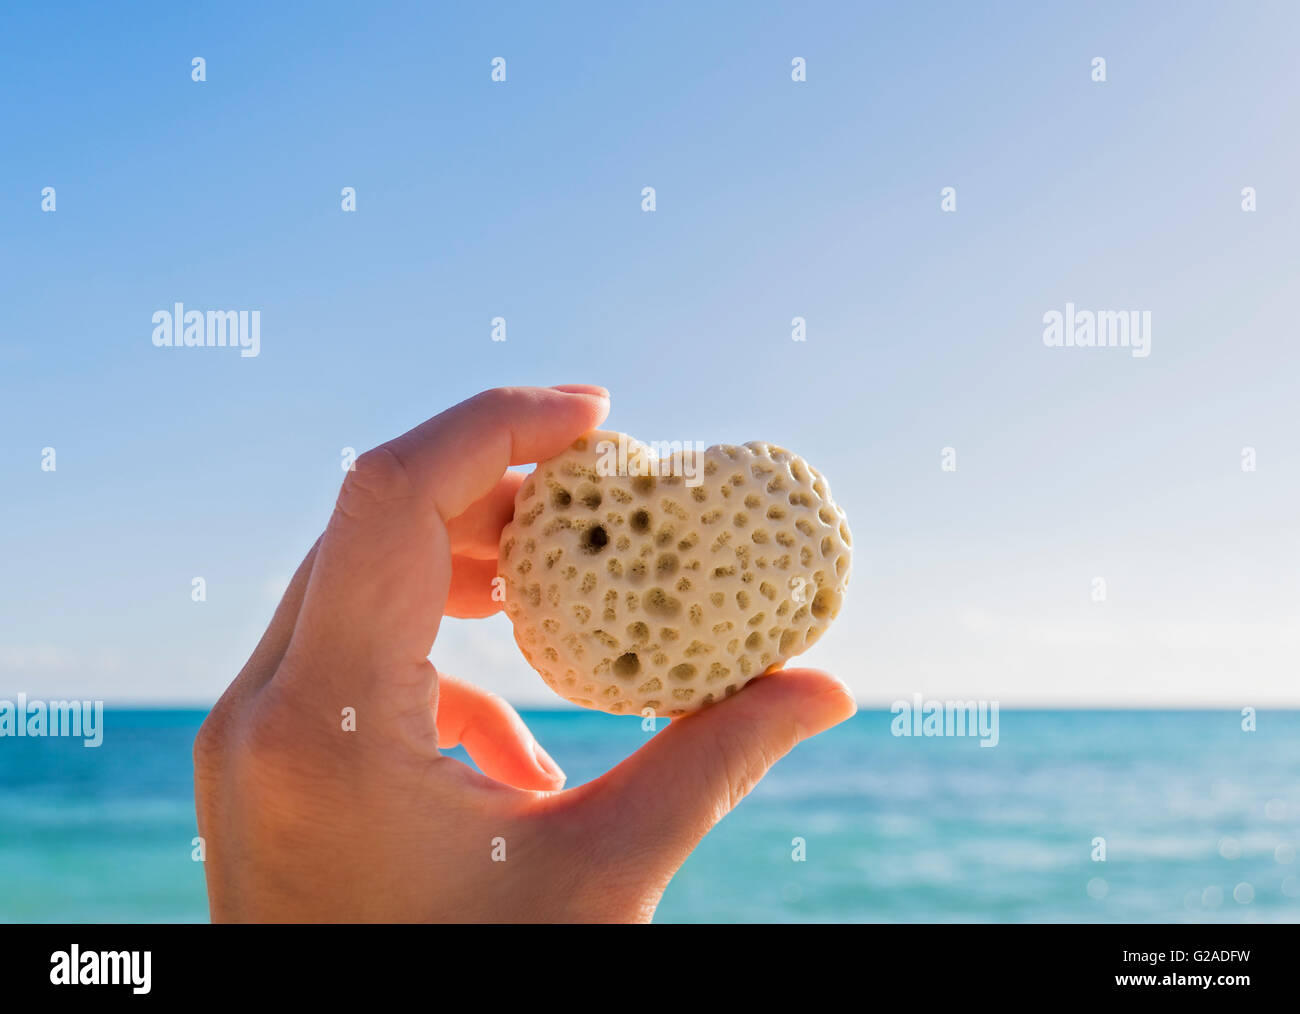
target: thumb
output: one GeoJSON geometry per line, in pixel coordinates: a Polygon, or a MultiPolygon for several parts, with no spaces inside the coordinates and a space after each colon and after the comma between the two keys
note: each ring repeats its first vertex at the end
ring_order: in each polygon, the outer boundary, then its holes
{"type": "Polygon", "coordinates": [[[636,872],[666,884],[704,835],[756,785],[770,767],[800,742],[846,720],[856,713],[856,703],[847,687],[827,673],[816,670],[783,670],[754,680],[735,695],[690,716],[677,719],[623,763],[577,791],[579,808],[586,810],[584,823],[613,869],[621,870],[626,879],[629,856],[643,865],[636,872]]]}

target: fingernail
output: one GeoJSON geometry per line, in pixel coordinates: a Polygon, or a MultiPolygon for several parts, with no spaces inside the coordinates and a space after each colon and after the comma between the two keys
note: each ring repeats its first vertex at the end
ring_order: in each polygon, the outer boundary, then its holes
{"type": "Polygon", "coordinates": [[[609,400],[610,395],[608,390],[601,386],[577,384],[566,384],[564,385],[555,385],[551,389],[567,393],[595,395],[609,400]]]}
{"type": "Polygon", "coordinates": [[[564,772],[559,766],[542,747],[539,742],[533,741],[533,751],[539,767],[549,776],[560,785],[564,783],[567,777],[564,772]]]}
{"type": "Polygon", "coordinates": [[[857,703],[847,686],[840,684],[836,688],[825,691],[803,701],[799,707],[796,723],[801,739],[805,739],[819,734],[834,726],[846,721],[857,713],[857,703]]]}

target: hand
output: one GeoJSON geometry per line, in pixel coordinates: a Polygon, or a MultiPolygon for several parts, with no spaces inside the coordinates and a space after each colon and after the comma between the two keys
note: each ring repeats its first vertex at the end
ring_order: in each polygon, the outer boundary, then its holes
{"type": "Polygon", "coordinates": [[[603,388],[567,387],[494,389],[467,400],[359,458],[345,479],[327,529],[302,562],[254,654],[204,722],[194,746],[196,797],[212,918],[218,921],[648,921],[667,883],[698,842],[794,744],[852,716],[856,707],[847,689],[827,674],[809,670],[774,672],[699,713],[674,721],[627,760],[592,782],[561,792],[564,777],[505,700],[436,670],[428,659],[443,616],[486,617],[501,606],[490,597],[499,539],[523,476],[507,466],[548,459],[605,418],[610,404],[603,388]],[[462,742],[483,774],[439,752],[462,742]],[[493,861],[494,839],[505,841],[506,861],[493,861]],[[355,731],[345,731],[345,709],[355,709],[355,731]]]}

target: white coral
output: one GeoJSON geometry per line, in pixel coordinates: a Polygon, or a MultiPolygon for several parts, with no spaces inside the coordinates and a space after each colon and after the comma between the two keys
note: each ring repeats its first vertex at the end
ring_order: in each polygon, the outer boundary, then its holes
{"type": "Polygon", "coordinates": [[[684,715],[735,692],[752,678],[776,669],[817,640],[839,612],[850,574],[851,537],[843,511],[832,501],[827,481],[795,454],[766,443],[713,446],[699,456],[688,450],[660,463],[643,444],[617,433],[593,431],[554,458],[540,464],[519,489],[513,518],[502,533],[499,558],[507,612],[523,655],[559,695],[579,705],[618,714],[684,715]],[[627,449],[625,474],[608,474],[606,449],[622,440],[627,449]]]}

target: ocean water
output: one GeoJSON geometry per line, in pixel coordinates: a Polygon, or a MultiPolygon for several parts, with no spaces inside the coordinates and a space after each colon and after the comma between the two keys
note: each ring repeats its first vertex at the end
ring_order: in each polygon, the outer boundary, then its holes
{"type": "MultiPolygon", "coordinates": [[[[797,749],[703,842],[671,884],[658,911],[659,921],[1196,922],[1300,921],[1300,712],[1262,712],[1255,732],[1242,731],[1240,715],[1230,712],[1003,711],[998,746],[983,749],[975,738],[894,738],[888,712],[868,712],[797,749]],[[1106,861],[1093,861],[1095,838],[1105,838],[1106,861]],[[804,840],[805,861],[792,860],[795,838],[804,840]]],[[[189,858],[194,830],[190,751],[201,711],[108,711],[104,746],[86,750],[78,740],[0,738],[0,921],[199,921],[208,918],[201,866],[189,858]]],[[[646,740],[638,721],[588,713],[535,711],[524,717],[576,785],[613,765],[646,740]]]]}

